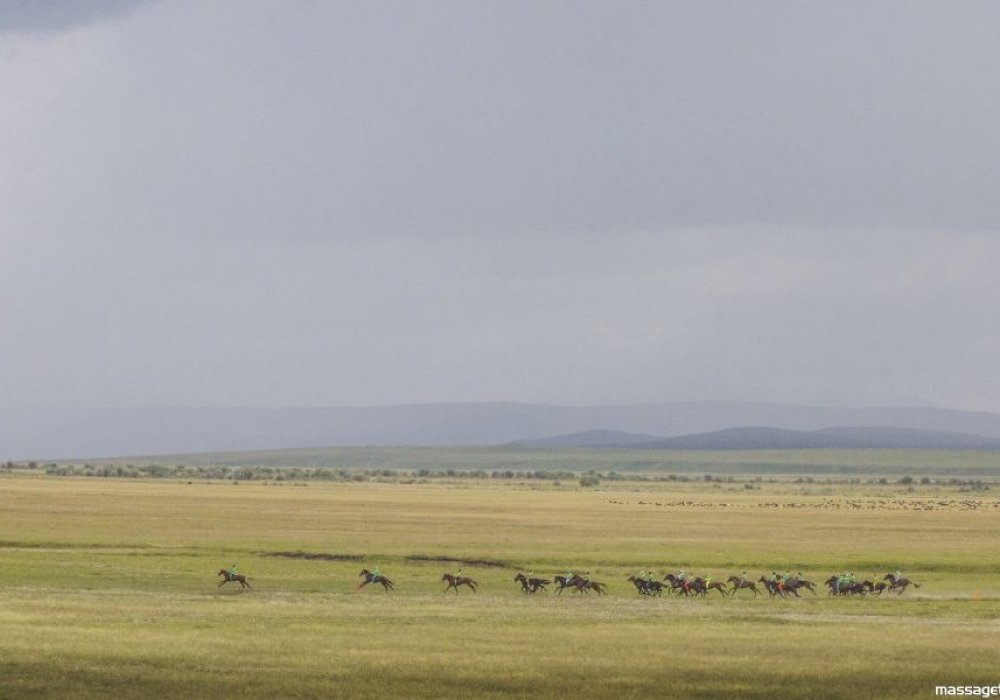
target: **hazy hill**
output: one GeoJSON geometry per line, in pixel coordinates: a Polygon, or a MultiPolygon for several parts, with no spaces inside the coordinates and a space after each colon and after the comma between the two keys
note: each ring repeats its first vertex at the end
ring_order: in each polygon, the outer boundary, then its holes
{"type": "Polygon", "coordinates": [[[741,427],[699,434],[683,436],[640,444],[622,445],[627,448],[689,450],[697,449],[718,450],[829,449],[887,448],[930,449],[994,449],[1000,446],[1000,442],[979,436],[944,432],[894,428],[829,428],[812,431],[799,431],[766,427],[741,427]]]}
{"type": "Polygon", "coordinates": [[[757,403],[708,401],[614,406],[574,407],[500,403],[322,408],[257,409],[251,408],[44,409],[0,408],[0,459],[43,459],[270,449],[348,445],[493,445],[598,429],[668,437],[710,432],[744,426],[769,426],[788,430],[811,431],[837,426],[879,427],[883,426],[973,434],[1000,440],[1000,414],[925,408],[878,408],[848,409],[757,403]]]}
{"type": "Polygon", "coordinates": [[[663,436],[658,436],[638,434],[621,431],[594,429],[570,434],[538,439],[513,441],[507,446],[532,448],[543,447],[589,447],[593,448],[610,447],[626,447],[639,446],[661,440],[663,436]]]}

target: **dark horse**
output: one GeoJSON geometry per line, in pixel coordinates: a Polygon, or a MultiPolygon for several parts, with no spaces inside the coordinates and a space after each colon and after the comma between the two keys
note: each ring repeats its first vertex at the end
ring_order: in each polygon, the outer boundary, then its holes
{"type": "Polygon", "coordinates": [[[791,578],[786,585],[786,588],[796,593],[799,588],[803,588],[810,591],[815,595],[816,594],[815,585],[814,583],[805,579],[801,579],[797,578],[791,578]]]}
{"type": "Polygon", "coordinates": [[[895,574],[889,573],[883,578],[883,581],[888,581],[889,591],[898,593],[900,594],[905,591],[908,586],[912,584],[916,588],[920,587],[918,584],[904,577],[896,578],[895,574]]]}
{"type": "Polygon", "coordinates": [[[605,584],[588,580],[576,574],[570,579],[557,574],[554,578],[559,587],[555,593],[561,594],[562,590],[568,587],[573,588],[574,593],[588,592],[592,590],[596,591],[600,596],[606,593],[606,588],[605,584]]]}
{"type": "Polygon", "coordinates": [[[464,585],[469,587],[475,594],[478,583],[470,577],[457,577],[451,574],[445,573],[442,577],[441,582],[447,582],[448,584],[444,592],[446,593],[448,589],[455,588],[456,595],[458,592],[458,587],[464,585]]]}
{"type": "Polygon", "coordinates": [[[359,584],[356,590],[358,590],[371,583],[379,583],[383,586],[385,593],[394,588],[394,587],[392,582],[384,576],[380,574],[376,579],[368,569],[362,569],[359,575],[363,580],[359,584]]]}
{"type": "Polygon", "coordinates": [[[576,587],[578,581],[583,580],[577,575],[573,575],[570,579],[562,575],[555,575],[554,578],[555,582],[558,587],[556,591],[557,594],[561,594],[562,590],[568,587],[576,587]]]}
{"type": "Polygon", "coordinates": [[[242,574],[231,574],[228,570],[222,569],[216,575],[223,576],[223,580],[219,582],[218,586],[220,587],[224,584],[231,581],[241,583],[241,590],[246,589],[252,589],[249,583],[250,578],[242,574]]]}
{"type": "Polygon", "coordinates": [[[670,584],[669,592],[677,592],[680,596],[681,594],[688,596],[692,591],[694,579],[689,577],[682,579],[671,573],[665,575],[663,580],[668,581],[670,584]]]}
{"type": "Polygon", "coordinates": [[[800,596],[795,588],[786,586],[783,582],[779,580],[771,581],[762,576],[757,581],[763,585],[771,597],[779,596],[786,599],[790,593],[798,598],[800,596]]]}
{"type": "Polygon", "coordinates": [[[540,578],[532,577],[530,579],[524,574],[519,572],[514,578],[513,580],[520,583],[522,587],[522,592],[526,594],[532,594],[540,590],[546,590],[546,586],[552,582],[548,580],[540,578]]]}
{"type": "Polygon", "coordinates": [[[576,592],[582,592],[586,593],[592,590],[597,592],[599,596],[606,594],[606,584],[578,577],[574,584],[576,588],[576,592]]]}
{"type": "Polygon", "coordinates": [[[664,587],[662,582],[654,580],[647,581],[631,575],[626,579],[634,585],[639,593],[645,595],[652,595],[657,596],[661,595],[664,587]]]}

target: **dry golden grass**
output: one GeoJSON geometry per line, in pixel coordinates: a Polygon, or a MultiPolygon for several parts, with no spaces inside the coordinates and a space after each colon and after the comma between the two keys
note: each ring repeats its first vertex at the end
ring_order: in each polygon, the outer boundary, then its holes
{"type": "Polygon", "coordinates": [[[909,493],[897,488],[852,486],[814,494],[797,484],[765,484],[759,492],[711,484],[617,484],[588,489],[491,482],[269,485],[4,476],[0,489],[0,697],[206,697],[219,694],[258,697],[597,697],[930,696],[936,683],[994,683],[994,647],[1000,628],[1000,512],[996,498],[942,489],[909,493]],[[901,568],[924,586],[901,597],[850,600],[815,597],[786,601],[747,598],[694,600],[640,598],[623,577],[640,567],[724,574],[789,567],[816,579],[846,567],[862,575],[901,568]],[[519,567],[552,574],[567,567],[589,571],[609,584],[609,597],[522,596],[510,579],[519,567]],[[413,556],[504,561],[508,567],[464,566],[481,583],[481,594],[441,595],[440,574],[459,564],[408,559],[413,556]],[[233,561],[254,577],[254,594],[216,587],[214,572],[233,561]],[[354,591],[358,568],[375,564],[396,582],[396,592],[354,591]],[[360,561],[305,560],[263,555],[293,551],[362,556],[360,561]],[[919,506],[931,500],[946,503],[932,511],[919,506]]]}

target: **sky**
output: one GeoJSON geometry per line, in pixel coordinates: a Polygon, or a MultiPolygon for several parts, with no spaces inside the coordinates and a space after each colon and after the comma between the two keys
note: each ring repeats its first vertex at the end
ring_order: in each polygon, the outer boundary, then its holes
{"type": "Polygon", "coordinates": [[[1000,40],[1000,5],[992,2],[346,2],[243,0],[0,0],[0,406],[334,406],[469,401],[507,401],[577,405],[716,399],[852,406],[925,405],[1000,412],[1000,40]]]}

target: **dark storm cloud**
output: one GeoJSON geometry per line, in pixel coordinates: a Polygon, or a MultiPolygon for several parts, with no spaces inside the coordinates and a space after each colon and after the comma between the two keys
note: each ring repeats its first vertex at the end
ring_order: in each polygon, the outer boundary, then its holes
{"type": "Polygon", "coordinates": [[[20,401],[121,404],[333,404],[495,399],[583,403],[726,398],[845,403],[934,403],[997,409],[999,334],[986,321],[998,305],[1000,116],[998,6],[988,3],[207,3],[150,3],[74,32],[7,34],[0,72],[0,254],[3,264],[0,388],[20,401]]]}

